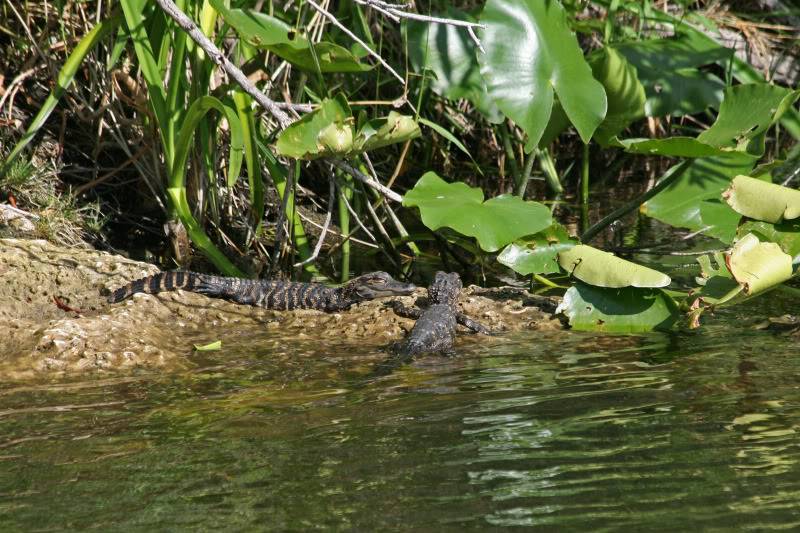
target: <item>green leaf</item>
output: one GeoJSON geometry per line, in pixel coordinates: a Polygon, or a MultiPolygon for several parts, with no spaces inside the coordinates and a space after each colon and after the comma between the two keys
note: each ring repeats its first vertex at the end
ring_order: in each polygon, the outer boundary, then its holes
{"type": "Polygon", "coordinates": [[[709,40],[695,38],[692,34],[680,34],[676,37],[630,42],[615,46],[637,70],[639,80],[644,87],[646,94],[645,112],[647,116],[686,115],[697,113],[709,107],[718,107],[723,98],[724,82],[714,75],[708,72],[697,70],[698,67],[720,61],[726,61],[732,56],[732,51],[709,40]]]}
{"type": "Polygon", "coordinates": [[[646,98],[644,89],[638,79],[636,70],[615,48],[607,47],[593,55],[589,60],[594,76],[604,87],[608,100],[608,110],[605,118],[595,133],[595,137],[601,144],[607,144],[610,139],[622,131],[630,124],[636,120],[645,116],[644,109],[646,98]]]}
{"type": "Polygon", "coordinates": [[[558,254],[559,266],[570,274],[585,283],[600,287],[615,288],[630,287],[647,288],[664,287],[671,283],[670,277],[660,272],[628,261],[615,256],[611,253],[600,250],[590,246],[581,244],[558,254]]]}
{"type": "Polygon", "coordinates": [[[658,329],[669,329],[676,321],[679,316],[678,307],[674,301],[660,289],[624,288],[604,288],[579,283],[567,290],[556,312],[563,312],[568,318],[572,329],[587,331],[623,332],[643,332],[658,329]]]}
{"type": "MultiPolygon", "coordinates": [[[[736,155],[730,155],[722,157],[702,158],[693,160],[688,168],[672,185],[649,200],[641,209],[642,213],[673,226],[698,231],[706,229],[709,224],[703,221],[701,214],[701,202],[713,199],[719,199],[721,194],[735,175],[749,172],[753,168],[754,159],[748,156],[736,155]]],[[[676,166],[667,171],[667,175],[675,170],[676,166]]]]}
{"type": "Polygon", "coordinates": [[[195,351],[213,351],[220,350],[222,346],[222,340],[218,340],[211,343],[205,345],[201,345],[193,344],[195,351]]]}
{"type": "MultiPolygon", "coordinates": [[[[407,20],[408,49],[409,58],[415,71],[421,73],[427,69],[436,75],[430,86],[434,92],[450,100],[467,99],[491,122],[496,123],[502,121],[502,114],[487,93],[486,85],[481,75],[476,53],[480,53],[465,28],[449,25],[407,20]]],[[[471,22],[475,22],[475,17],[454,8],[450,8],[442,15],[446,18],[471,22]]]]}
{"type": "Polygon", "coordinates": [[[762,83],[737,85],[727,88],[717,119],[711,127],[699,135],[697,140],[712,146],[735,149],[759,157],[764,153],[764,134],[769,127],[780,119],[785,112],[800,96],[800,91],[794,91],[784,88],[762,83]]]}
{"type": "Polygon", "coordinates": [[[521,242],[510,243],[497,257],[497,261],[522,275],[558,273],[559,269],[557,258],[558,253],[569,249],[576,245],[577,241],[569,237],[566,228],[557,223],[553,223],[549,228],[530,237],[521,242]]]}
{"type": "Polygon", "coordinates": [[[356,137],[354,151],[368,151],[392,144],[403,142],[420,136],[421,132],[418,123],[411,117],[392,111],[387,117],[374,119],[365,123],[360,129],[356,137]]]}
{"type": "Polygon", "coordinates": [[[593,78],[574,34],[570,31],[565,11],[558,0],[487,0],[480,20],[486,27],[480,36],[487,54],[480,54],[478,58],[489,95],[505,115],[515,121],[527,134],[526,150],[530,151],[537,146],[551,114],[555,92],[566,114],[575,126],[584,143],[588,143],[594,132],[605,116],[607,107],[606,96],[601,84],[593,78]]]}
{"type": "Polygon", "coordinates": [[[729,188],[721,194],[729,206],[742,215],[754,219],[777,224],[785,219],[794,219],[800,216],[800,191],[743,175],[739,175],[734,178],[729,188]]]}
{"type": "Polygon", "coordinates": [[[552,221],[549,209],[545,206],[536,202],[524,201],[516,196],[502,195],[484,202],[484,196],[481,189],[473,188],[462,182],[448,183],[443,180],[434,172],[427,172],[403,198],[403,205],[407,207],[414,206],[419,207],[423,223],[433,231],[446,226],[464,235],[475,237],[483,250],[493,252],[518,238],[539,232],[551,225],[552,221]]]}
{"type": "Polygon", "coordinates": [[[748,234],[737,242],[726,257],[726,263],[735,280],[741,285],[747,295],[754,295],[765,291],[791,278],[792,274],[792,257],[785,253],[778,244],[771,242],[760,242],[757,236],[748,234]]]}
{"type": "Polygon", "coordinates": [[[419,122],[429,127],[435,131],[453,144],[470,158],[474,163],[475,161],[464,144],[454,135],[451,132],[434,122],[424,118],[420,118],[419,122]]]}
{"type": "Polygon", "coordinates": [[[793,258],[793,263],[800,263],[800,220],[795,219],[778,224],[771,224],[767,222],[759,221],[747,221],[738,228],[737,236],[741,237],[751,232],[761,240],[773,242],[779,245],[783,251],[793,258]]]}
{"type": "Polygon", "coordinates": [[[727,244],[733,242],[741,216],[736,212],[724,203],[718,200],[705,200],[700,202],[700,215],[701,223],[705,226],[704,234],[717,239],[727,244]]]}
{"type": "Polygon", "coordinates": [[[619,145],[624,147],[628,152],[679,157],[705,157],[735,152],[747,153],[756,158],[764,154],[764,134],[769,127],[776,122],[800,95],[800,91],[794,91],[765,84],[736,85],[727,89],[716,122],[696,138],[684,137],[675,137],[663,139],[629,139],[618,141],[619,145]]]}
{"type": "Polygon", "coordinates": [[[276,148],[281,155],[299,159],[314,159],[347,152],[352,148],[354,135],[350,108],[343,96],[340,95],[333,99],[325,99],[317,109],[305,115],[299,120],[293,123],[280,133],[277,139],[276,148]]]}
{"type": "Polygon", "coordinates": [[[236,30],[242,40],[257,48],[268,50],[303,70],[317,72],[317,63],[321,72],[362,72],[370,70],[371,66],[360,62],[356,56],[348,49],[331,42],[323,41],[312,45],[306,37],[300,34],[291,26],[279,19],[250,9],[228,9],[221,0],[210,0],[211,5],[216,9],[228,24],[236,30]]]}

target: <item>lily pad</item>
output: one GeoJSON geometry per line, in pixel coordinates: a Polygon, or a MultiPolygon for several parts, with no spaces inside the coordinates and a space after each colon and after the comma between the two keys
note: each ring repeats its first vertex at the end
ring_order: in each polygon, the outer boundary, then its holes
{"type": "Polygon", "coordinates": [[[221,0],[210,0],[211,4],[227,23],[236,30],[242,40],[257,48],[268,50],[303,70],[316,72],[318,64],[320,72],[362,72],[371,70],[372,66],[363,63],[348,49],[332,42],[324,41],[312,45],[308,39],[297,32],[295,28],[277,18],[249,9],[228,9],[221,0]]]}
{"type": "Polygon", "coordinates": [[[678,308],[674,300],[659,289],[625,288],[604,288],[579,283],[567,290],[556,312],[560,312],[567,316],[571,327],[575,330],[617,332],[641,332],[659,329],[669,329],[677,320],[680,315],[678,308]]]}
{"type": "Polygon", "coordinates": [[[800,220],[796,219],[795,220],[783,222],[779,224],[773,224],[761,221],[747,221],[738,228],[738,235],[743,236],[753,232],[762,241],[769,241],[778,244],[782,250],[793,258],[793,264],[800,264],[800,220]]]}
{"type": "Polygon", "coordinates": [[[497,257],[497,261],[522,275],[539,274],[549,274],[559,272],[557,256],[559,252],[568,250],[576,245],[577,241],[569,237],[566,228],[555,222],[551,227],[521,242],[514,242],[505,247],[497,257]]]}
{"type": "Polygon", "coordinates": [[[403,198],[403,205],[407,207],[415,206],[419,207],[423,224],[432,230],[449,227],[464,235],[476,238],[480,247],[485,251],[493,252],[521,237],[536,234],[551,225],[552,221],[549,209],[540,203],[523,200],[516,196],[503,195],[484,201],[483,191],[479,188],[473,188],[462,182],[447,183],[434,172],[427,172],[403,198]]]}
{"type": "Polygon", "coordinates": [[[730,187],[721,195],[735,211],[747,217],[772,223],[778,223],[785,219],[794,219],[800,217],[800,191],[743,175],[738,175],[732,181],[730,187]]]}
{"type": "Polygon", "coordinates": [[[726,265],[736,281],[741,285],[747,295],[754,295],[769,289],[791,278],[792,274],[792,258],[782,250],[778,244],[770,242],[760,242],[756,235],[748,234],[738,241],[726,256],[726,265]]]}
{"type": "Polygon", "coordinates": [[[601,287],[615,288],[630,287],[647,287],[651,288],[668,286],[671,282],[670,277],[660,272],[617,257],[612,254],[587,245],[578,245],[557,255],[561,268],[585,283],[601,287]]]}
{"type": "Polygon", "coordinates": [[[526,150],[531,151],[538,143],[551,115],[555,92],[562,107],[584,142],[588,143],[606,113],[607,103],[603,87],[594,77],[584,58],[576,37],[569,27],[565,10],[558,0],[488,0],[479,20],[487,27],[479,35],[487,53],[477,55],[489,95],[504,114],[518,124],[527,134],[526,150]]]}

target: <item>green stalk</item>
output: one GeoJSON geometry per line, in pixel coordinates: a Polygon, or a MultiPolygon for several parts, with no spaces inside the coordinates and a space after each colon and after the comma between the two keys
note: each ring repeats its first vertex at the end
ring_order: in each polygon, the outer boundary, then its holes
{"type": "MultiPolygon", "coordinates": [[[[342,235],[349,235],[350,231],[350,214],[345,201],[349,202],[353,198],[352,177],[337,170],[340,179],[339,183],[344,185],[339,187],[338,205],[339,223],[342,235]]],[[[351,244],[348,238],[341,244],[341,251],[342,255],[340,281],[344,282],[348,281],[350,270],[350,258],[351,244]]]]}
{"type": "Polygon", "coordinates": [[[0,167],[0,176],[5,175],[11,163],[31,141],[49,117],[66,90],[73,80],[78,69],[86,56],[103,38],[116,29],[123,19],[120,12],[115,12],[109,19],[99,22],[81,39],[67,59],[59,72],[55,87],[49,95],[28,127],[25,133],[14,147],[9,155],[0,167]]]}
{"type": "Polygon", "coordinates": [[[536,148],[533,153],[536,154],[541,169],[545,176],[545,180],[549,187],[556,195],[560,195],[563,191],[563,187],[561,184],[550,150],[547,148],[536,148]]]}
{"type": "Polygon", "coordinates": [[[511,140],[510,132],[506,123],[504,121],[500,126],[501,137],[506,155],[509,169],[515,184],[515,190],[519,189],[521,178],[520,172],[515,153],[511,140]]]}
{"type": "Polygon", "coordinates": [[[536,157],[536,152],[531,152],[533,153],[529,154],[525,162],[520,182],[517,184],[516,195],[524,199],[525,192],[531,175],[534,162],[537,158],[536,157]]]}
{"type": "Polygon", "coordinates": [[[679,165],[652,188],[608,215],[583,232],[580,238],[582,243],[588,243],[601,231],[606,227],[628,213],[636,209],[648,200],[653,197],[676,181],[689,167],[694,160],[688,159],[679,165]]]}
{"type": "Polygon", "coordinates": [[[589,145],[584,143],[582,157],[581,188],[581,214],[582,228],[584,231],[588,228],[589,222],[589,145]]]}

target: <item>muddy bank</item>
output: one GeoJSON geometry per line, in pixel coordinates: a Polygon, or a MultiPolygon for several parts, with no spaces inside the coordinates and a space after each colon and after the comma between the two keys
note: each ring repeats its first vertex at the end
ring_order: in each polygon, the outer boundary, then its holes
{"type": "MultiPolygon", "coordinates": [[[[236,304],[182,291],[150,295],[140,294],[119,304],[107,305],[105,295],[111,290],[132,280],[157,272],[156,266],[89,249],[64,248],[41,240],[0,239],[0,378],[23,377],[41,374],[67,374],[91,371],[113,371],[140,368],[178,369],[192,366],[192,345],[237,339],[250,328],[265,328],[289,350],[293,339],[327,339],[380,347],[401,339],[414,323],[410,320],[396,317],[384,299],[361,304],[341,313],[327,314],[315,311],[278,312],[236,304]]],[[[461,305],[464,312],[497,331],[561,328],[561,323],[550,314],[556,306],[553,300],[536,297],[517,289],[487,289],[468,287],[462,294],[461,305]]],[[[407,306],[424,297],[425,291],[421,288],[416,295],[401,298],[407,306]]]]}

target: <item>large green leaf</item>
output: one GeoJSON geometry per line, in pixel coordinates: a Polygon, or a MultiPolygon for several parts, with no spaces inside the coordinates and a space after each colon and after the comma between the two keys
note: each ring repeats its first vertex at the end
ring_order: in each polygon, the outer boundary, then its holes
{"type": "Polygon", "coordinates": [[[558,273],[559,269],[557,258],[558,253],[568,250],[577,244],[576,240],[569,237],[567,230],[561,224],[555,223],[548,228],[522,241],[512,243],[505,247],[497,258],[498,262],[509,267],[516,272],[523,275],[558,273]]]}
{"type": "Polygon", "coordinates": [[[567,290],[557,311],[566,315],[572,328],[576,330],[618,332],[642,332],[657,329],[669,329],[679,317],[678,307],[674,301],[660,289],[624,288],[604,288],[578,283],[567,290]]]}
{"type": "Polygon", "coordinates": [[[794,219],[800,217],[800,191],[747,176],[741,175],[734,177],[729,188],[721,194],[728,204],[737,212],[752,219],[761,220],[772,223],[778,223],[785,219],[794,219]]]}
{"type": "Polygon", "coordinates": [[[618,141],[628,152],[679,157],[705,157],[724,154],[736,151],[759,157],[764,153],[764,134],[799,97],[800,92],[765,84],[747,84],[730,87],[725,91],[725,97],[720,107],[720,111],[714,124],[695,138],[687,137],[675,137],[663,139],[629,139],[618,141]]]}
{"type": "Polygon", "coordinates": [[[704,226],[704,234],[717,239],[727,244],[731,243],[735,238],[741,215],[732,209],[726,204],[719,200],[713,199],[700,201],[700,218],[704,226]]]}
{"type": "Polygon", "coordinates": [[[489,94],[503,113],[517,123],[528,134],[526,150],[530,151],[537,146],[551,114],[555,91],[562,107],[584,142],[588,143],[594,132],[605,116],[607,107],[606,96],[601,84],[592,77],[591,71],[584,58],[575,36],[569,28],[565,11],[558,0],[487,0],[480,21],[487,26],[480,36],[487,53],[478,57],[489,94]]]}
{"type": "MultiPolygon", "coordinates": [[[[470,100],[483,115],[492,122],[501,122],[502,114],[487,93],[486,85],[481,75],[476,53],[480,53],[465,28],[443,24],[437,24],[407,20],[408,52],[413,68],[420,73],[426,69],[434,73],[435,77],[431,84],[433,91],[440,95],[452,100],[464,98],[470,100]]],[[[451,7],[443,14],[446,18],[471,22],[476,22],[473,16],[451,7]]]]}
{"type": "Polygon", "coordinates": [[[648,288],[664,287],[671,283],[670,277],[660,272],[631,262],[590,246],[581,244],[559,253],[558,258],[559,266],[570,274],[585,283],[600,287],[615,288],[629,287],[648,288]]]}
{"type": "Polygon", "coordinates": [[[615,46],[636,68],[639,80],[644,87],[647,96],[645,111],[647,116],[682,115],[694,114],[710,107],[716,108],[722,100],[725,83],[715,75],[696,69],[698,67],[729,59],[733,51],[711,41],[694,38],[692,34],[680,34],[676,37],[630,42],[615,46]]]}
{"type": "Polygon", "coordinates": [[[423,223],[432,230],[449,227],[464,235],[475,237],[483,250],[493,252],[518,238],[539,232],[551,225],[552,221],[549,209],[538,202],[524,201],[516,196],[502,195],[484,202],[484,196],[481,189],[473,188],[462,182],[448,183],[443,180],[434,172],[427,172],[403,198],[403,206],[419,206],[423,223]]]}
{"type": "Polygon", "coordinates": [[[211,5],[221,14],[225,21],[236,30],[242,40],[257,48],[268,50],[303,70],[316,72],[318,63],[321,72],[360,72],[371,70],[371,66],[360,62],[356,56],[348,49],[331,42],[323,41],[312,45],[306,37],[300,34],[291,26],[279,19],[251,9],[228,9],[221,0],[210,0],[211,5]]]}
{"type": "Polygon", "coordinates": [[[605,90],[608,100],[608,110],[605,118],[595,133],[595,138],[605,145],[609,139],[621,132],[634,121],[645,116],[645,104],[646,98],[644,88],[638,79],[636,69],[614,48],[607,47],[590,57],[589,62],[595,78],[601,82],[605,90]]]}
{"type": "MultiPolygon", "coordinates": [[[[753,167],[755,160],[751,157],[743,155],[729,155],[724,157],[702,158],[693,160],[687,170],[670,186],[651,199],[640,210],[649,216],[676,227],[682,227],[697,231],[713,226],[716,221],[703,221],[701,210],[702,202],[713,199],[719,199],[721,194],[735,175],[748,173],[753,167]]],[[[678,166],[670,168],[667,174],[675,170],[678,166]]]]}
{"type": "Polygon", "coordinates": [[[296,158],[313,159],[349,151],[352,147],[354,134],[350,109],[345,99],[340,95],[333,99],[327,99],[322,102],[319,108],[307,114],[281,132],[277,139],[276,148],[281,155],[296,158]]]}

